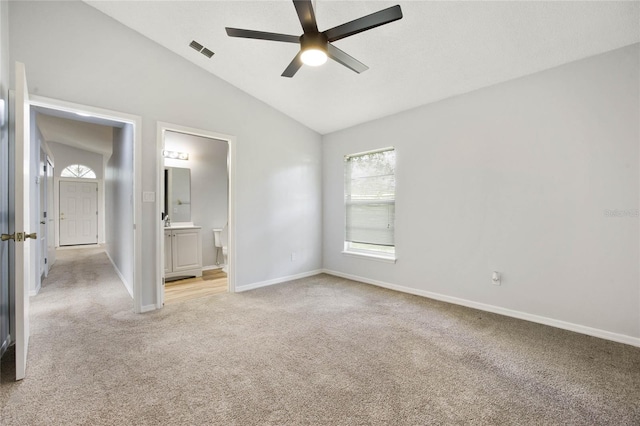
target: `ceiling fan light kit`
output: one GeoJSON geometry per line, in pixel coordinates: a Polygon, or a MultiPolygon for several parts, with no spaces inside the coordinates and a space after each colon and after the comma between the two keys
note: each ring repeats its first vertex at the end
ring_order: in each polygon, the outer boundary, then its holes
{"type": "Polygon", "coordinates": [[[226,27],[227,36],[233,37],[257,39],[300,44],[300,50],[282,74],[283,77],[293,77],[303,64],[317,66],[324,64],[329,57],[357,73],[365,72],[368,67],[333,45],[332,42],[357,34],[400,19],[403,15],[399,5],[393,6],[324,31],[319,32],[311,0],[293,0],[294,5],[304,33],[300,36],[232,28],[226,27]]]}
{"type": "Polygon", "coordinates": [[[324,64],[327,60],[327,37],[321,33],[314,34],[304,34],[300,37],[301,53],[301,60],[305,65],[314,66],[318,66],[324,64]]]}

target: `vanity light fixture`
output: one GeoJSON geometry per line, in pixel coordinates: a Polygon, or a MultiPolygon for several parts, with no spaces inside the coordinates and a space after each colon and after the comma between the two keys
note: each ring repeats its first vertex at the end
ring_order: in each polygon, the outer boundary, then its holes
{"type": "Polygon", "coordinates": [[[178,152],[174,151],[164,150],[163,155],[165,158],[183,160],[188,160],[189,158],[189,154],[185,152],[178,152]]]}

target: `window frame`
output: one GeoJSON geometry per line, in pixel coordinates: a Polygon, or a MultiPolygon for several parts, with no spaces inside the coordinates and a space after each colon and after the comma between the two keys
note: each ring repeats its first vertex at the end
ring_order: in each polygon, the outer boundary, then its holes
{"type": "MultiPolygon", "coordinates": [[[[343,190],[344,194],[343,201],[343,218],[344,222],[343,233],[343,247],[342,254],[348,256],[389,263],[396,263],[397,259],[396,254],[395,231],[395,213],[393,218],[394,238],[394,242],[393,246],[378,244],[356,243],[347,241],[347,225],[348,187],[347,176],[348,172],[347,165],[350,158],[391,151],[397,156],[397,149],[393,146],[345,155],[343,159],[343,167],[344,175],[343,190]],[[361,246],[372,246],[372,249],[361,246]],[[379,249],[373,248],[377,246],[379,249]]],[[[393,170],[394,182],[393,200],[380,200],[386,203],[392,202],[395,211],[397,190],[397,183],[396,179],[397,173],[397,159],[394,157],[394,166],[393,170]]]]}
{"type": "Polygon", "coordinates": [[[91,167],[78,163],[74,164],[70,164],[61,171],[60,178],[83,179],[97,179],[97,176],[95,172],[91,167]],[[76,174],[72,168],[76,168],[83,167],[87,169],[84,174],[80,176],[76,174]],[[73,173],[73,176],[64,176],[65,171],[69,171],[69,173],[73,173]],[[91,173],[94,176],[86,176],[91,173]]]}

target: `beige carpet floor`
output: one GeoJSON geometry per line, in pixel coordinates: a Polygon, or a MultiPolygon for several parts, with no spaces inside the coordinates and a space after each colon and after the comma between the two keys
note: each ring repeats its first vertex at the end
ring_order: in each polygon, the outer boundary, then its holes
{"type": "Polygon", "coordinates": [[[16,383],[3,379],[0,389],[0,425],[255,425],[379,425],[475,424],[488,425],[640,425],[640,349],[540,325],[395,292],[325,275],[321,275],[239,294],[223,294],[174,305],[143,315],[132,314],[130,298],[102,252],[93,249],[62,252],[40,294],[32,299],[32,331],[26,380],[16,383]]]}

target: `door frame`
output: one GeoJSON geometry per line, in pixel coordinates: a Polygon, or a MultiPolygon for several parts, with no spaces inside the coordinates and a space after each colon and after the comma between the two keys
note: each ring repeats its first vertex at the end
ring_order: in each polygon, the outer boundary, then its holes
{"type": "Polygon", "coordinates": [[[47,199],[46,201],[48,214],[46,227],[47,243],[47,277],[49,269],[55,264],[55,257],[56,241],[55,237],[57,230],[55,223],[56,210],[55,193],[55,165],[53,157],[50,153],[47,144],[46,146],[47,158],[47,171],[45,179],[47,187],[47,199]]]}
{"type": "Polygon", "coordinates": [[[236,234],[235,219],[236,153],[236,137],[207,130],[188,127],[176,124],[157,121],[157,154],[156,185],[158,196],[156,200],[157,211],[156,220],[157,240],[156,249],[156,309],[162,309],[164,302],[164,289],[163,285],[164,269],[164,229],[160,215],[164,207],[163,179],[164,175],[164,158],[162,154],[164,147],[164,135],[166,131],[171,131],[201,137],[226,141],[228,145],[227,169],[228,177],[228,246],[228,293],[236,293],[236,250],[235,246],[236,234]]]}
{"type": "Polygon", "coordinates": [[[41,288],[42,279],[48,275],[48,271],[47,254],[46,254],[49,236],[47,234],[48,218],[51,213],[48,209],[47,201],[48,193],[47,167],[48,163],[48,156],[44,144],[41,144],[39,152],[40,156],[40,161],[38,167],[38,172],[39,176],[37,177],[39,193],[39,221],[40,225],[38,232],[39,237],[37,241],[41,244],[38,248],[39,254],[39,261],[41,269],[37,287],[37,289],[41,288]],[[46,213],[47,217],[42,216],[46,213]]]}
{"type": "Polygon", "coordinates": [[[115,121],[132,125],[133,129],[133,143],[134,147],[133,160],[133,204],[134,247],[133,294],[133,309],[135,313],[142,313],[142,307],[142,198],[141,194],[142,182],[142,158],[141,154],[142,138],[142,117],[126,113],[55,99],[33,95],[30,98],[30,105],[83,115],[89,114],[94,117],[115,121]]]}

